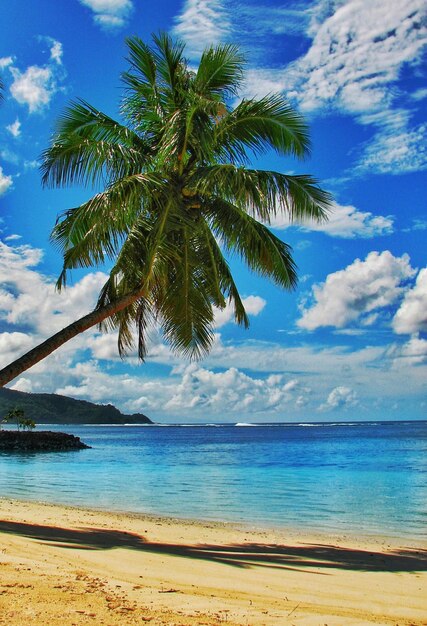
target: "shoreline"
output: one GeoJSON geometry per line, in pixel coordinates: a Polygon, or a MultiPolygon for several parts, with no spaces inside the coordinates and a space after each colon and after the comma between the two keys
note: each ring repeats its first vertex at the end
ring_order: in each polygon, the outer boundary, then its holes
{"type": "Polygon", "coordinates": [[[410,547],[427,549],[427,531],[421,535],[361,531],[354,528],[349,528],[342,530],[335,528],[327,529],[323,527],[318,529],[303,525],[298,528],[295,524],[280,525],[258,522],[240,521],[179,516],[160,513],[111,508],[110,506],[89,506],[85,504],[75,504],[13,497],[0,495],[0,513],[2,502],[19,503],[25,505],[32,505],[45,507],[60,508],[74,512],[82,511],[91,514],[106,515],[110,517],[116,516],[155,523],[181,524],[203,528],[220,529],[227,529],[245,533],[262,534],[268,533],[297,540],[303,536],[319,542],[332,541],[345,543],[360,542],[373,547],[387,545],[391,547],[399,547],[403,545],[410,547]]]}
{"type": "Polygon", "coordinates": [[[309,533],[304,530],[270,529],[225,522],[208,522],[70,506],[0,498],[0,625],[69,626],[90,623],[123,626],[148,622],[157,626],[177,624],[182,625],[274,626],[288,623],[309,626],[328,626],[381,624],[393,626],[426,626],[427,546],[421,541],[382,536],[370,537],[309,533]]]}

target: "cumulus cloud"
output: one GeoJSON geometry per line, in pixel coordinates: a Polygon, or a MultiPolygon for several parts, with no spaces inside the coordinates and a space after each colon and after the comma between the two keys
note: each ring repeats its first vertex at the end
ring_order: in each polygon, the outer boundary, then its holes
{"type": "Polygon", "coordinates": [[[221,414],[225,412],[238,414],[255,413],[279,408],[292,400],[292,388],[286,388],[286,382],[283,376],[274,375],[262,378],[247,375],[236,368],[232,367],[222,372],[215,372],[206,368],[195,365],[190,365],[185,368],[180,382],[175,388],[173,394],[164,406],[165,410],[180,411],[199,408],[215,414],[221,414]]]}
{"type": "Polygon", "coordinates": [[[31,380],[27,378],[23,377],[20,377],[14,384],[10,386],[10,389],[27,393],[31,393],[33,390],[33,385],[31,380]]]}
{"type": "Polygon", "coordinates": [[[392,325],[395,332],[399,334],[411,334],[427,331],[427,268],[423,268],[418,274],[415,285],[411,290],[407,291],[401,304],[393,319],[392,325]]]}
{"type": "MultiPolygon", "coordinates": [[[[101,272],[89,273],[73,285],[59,293],[55,289],[53,280],[39,272],[37,268],[43,257],[43,252],[30,246],[10,246],[0,241],[0,319],[9,326],[30,328],[33,335],[33,345],[62,328],[93,308],[100,290],[106,279],[106,275],[101,272]]],[[[85,349],[90,350],[94,358],[119,362],[116,333],[101,334],[94,329],[85,334],[78,346],[84,343],[85,349]]],[[[150,359],[170,365],[179,361],[171,353],[169,348],[164,343],[155,327],[149,333],[149,351],[150,359]]],[[[242,300],[249,315],[259,315],[267,302],[258,296],[249,296],[242,300]]],[[[218,313],[217,325],[223,325],[232,320],[233,314],[230,306],[218,313]]],[[[136,364],[138,360],[135,350],[127,361],[131,364],[136,364]]],[[[13,241],[17,236],[11,236],[13,241]]]]}
{"type": "Polygon", "coordinates": [[[93,11],[95,23],[107,30],[116,30],[125,26],[133,9],[133,4],[132,0],[79,0],[81,4],[87,7],[93,11]]]}
{"type": "MultiPolygon", "coordinates": [[[[31,347],[32,338],[28,334],[20,332],[4,332],[0,334],[0,365],[6,365],[11,359],[15,358],[15,354],[23,352],[31,347]]],[[[1,312],[3,296],[0,291],[0,310],[1,312]]]]}
{"type": "MultiPolygon", "coordinates": [[[[248,315],[258,316],[266,306],[266,302],[262,297],[252,295],[242,299],[244,307],[248,315]]],[[[215,328],[220,328],[234,319],[234,307],[228,304],[224,309],[215,309],[215,328]]]]}
{"type": "Polygon", "coordinates": [[[47,67],[29,66],[22,74],[18,68],[12,68],[12,73],[14,80],[10,88],[11,94],[18,103],[28,105],[30,113],[32,113],[39,110],[49,103],[52,96],[56,89],[51,69],[47,67]]]}
{"type": "Polygon", "coordinates": [[[403,293],[404,288],[401,284],[414,275],[415,271],[411,266],[409,257],[405,254],[401,257],[394,257],[389,250],[381,253],[375,251],[368,254],[364,261],[357,259],[345,269],[329,274],[324,283],[313,287],[313,293],[314,303],[303,311],[303,316],[296,322],[300,328],[311,330],[324,326],[333,326],[341,328],[355,321],[360,321],[366,325],[371,324],[376,319],[371,317],[374,312],[394,304],[403,293]]]}
{"type": "Polygon", "coordinates": [[[21,132],[21,123],[18,118],[11,124],[6,126],[6,130],[14,137],[16,138],[20,136],[21,132]]]}
{"type": "Polygon", "coordinates": [[[47,337],[78,318],[85,312],[89,312],[94,306],[98,292],[106,278],[105,274],[98,272],[89,274],[60,294],[55,289],[53,280],[41,274],[34,269],[41,261],[43,254],[41,250],[26,246],[11,247],[4,243],[0,242],[0,283],[2,287],[0,294],[0,306],[1,318],[10,325],[20,325],[29,327],[40,337],[47,337]]]}
{"type": "Polygon", "coordinates": [[[14,61],[12,56],[7,56],[9,57],[4,57],[0,58],[0,69],[3,69],[11,65],[13,62],[14,61]]]}
{"type": "Polygon", "coordinates": [[[333,389],[328,396],[326,402],[320,405],[318,411],[323,412],[330,411],[338,409],[344,409],[348,408],[357,404],[357,395],[351,388],[343,386],[338,386],[333,389]]]}
{"type": "MultiPolygon", "coordinates": [[[[350,414],[352,408],[357,407],[357,416],[372,415],[373,402],[378,400],[378,388],[382,388],[380,404],[389,408],[402,394],[401,382],[403,374],[408,379],[404,390],[408,398],[418,397],[423,393],[426,371],[426,367],[420,362],[408,377],[408,367],[412,362],[396,351],[385,356],[384,348],[377,346],[354,351],[344,347],[320,349],[306,346],[287,349],[280,345],[251,342],[247,345],[235,346],[218,342],[217,354],[204,362],[203,366],[176,361],[173,370],[166,354],[158,361],[169,367],[169,375],[161,376],[150,368],[151,357],[143,367],[117,371],[94,360],[76,361],[76,350],[58,351],[27,372],[24,377],[31,383],[33,391],[49,391],[102,403],[110,402],[129,413],[140,411],[145,412],[155,419],[189,421],[247,421],[302,419],[307,422],[321,403],[325,404],[325,411],[341,406],[350,414]],[[342,387],[352,390],[356,382],[363,391],[363,400],[369,408],[355,395],[334,392],[328,404],[325,400],[335,388],[338,378],[342,387]]],[[[87,339],[78,346],[88,347],[87,339]]]]}
{"type": "Polygon", "coordinates": [[[8,175],[6,175],[3,171],[2,167],[0,165],[0,196],[1,196],[7,192],[11,187],[13,183],[12,176],[8,175]]]}
{"type": "Polygon", "coordinates": [[[176,23],[173,30],[175,35],[182,39],[186,42],[188,51],[194,55],[199,55],[208,44],[216,44],[226,39],[231,30],[231,25],[230,18],[221,1],[222,0],[186,0],[183,10],[176,19],[176,23]]]}
{"type": "MultiPolygon", "coordinates": [[[[351,205],[345,206],[334,204],[330,211],[328,221],[319,223],[315,222],[310,222],[299,224],[299,229],[322,232],[331,236],[350,239],[353,238],[369,238],[391,234],[393,231],[393,218],[389,216],[374,215],[370,212],[363,212],[351,205]]],[[[277,214],[271,222],[271,227],[279,229],[286,228],[292,225],[297,225],[290,222],[286,215],[277,214]]]]}
{"type": "MultiPolygon", "coordinates": [[[[211,353],[202,365],[189,364],[172,354],[159,335],[154,335],[150,347],[150,355],[146,365],[136,368],[136,356],[122,365],[117,356],[116,337],[113,333],[106,335],[90,330],[63,346],[12,383],[15,389],[57,392],[102,403],[112,402],[126,412],[143,411],[155,418],[187,420],[190,414],[193,420],[254,421],[281,419],[307,419],[323,404],[322,413],[342,406],[349,414],[357,406],[358,417],[363,413],[363,401],[377,398],[377,389],[381,388],[381,400],[386,408],[402,396],[401,379],[405,376],[405,393],[409,399],[419,397],[423,392],[426,373],[425,340],[413,337],[407,342],[386,350],[384,346],[366,346],[358,350],[345,345],[324,348],[314,345],[285,346],[278,343],[249,340],[245,343],[224,342],[218,334],[211,353]],[[343,389],[363,389],[363,399],[351,392],[335,391],[337,379],[343,389]],[[408,376],[408,366],[415,366],[408,376]],[[110,363],[98,363],[98,358],[110,363]]],[[[0,323],[4,332],[0,332],[0,368],[51,334],[91,309],[105,277],[100,273],[91,273],[60,294],[55,292],[52,278],[38,272],[43,252],[28,246],[13,247],[0,243],[0,323]]],[[[386,256],[383,260],[384,266],[402,263],[400,269],[395,269],[396,276],[412,273],[408,262],[386,256]]],[[[247,307],[255,315],[264,304],[254,296],[247,299],[247,307]]],[[[380,286],[386,300],[391,299],[392,285],[380,286]]],[[[372,261],[372,280],[381,273],[372,261]]]]}
{"type": "Polygon", "coordinates": [[[10,91],[13,98],[20,104],[28,106],[29,112],[32,113],[39,112],[49,105],[52,98],[60,88],[60,84],[65,74],[62,65],[62,44],[58,41],[49,37],[45,37],[50,46],[50,58],[48,63],[42,66],[36,65],[32,65],[28,67],[23,71],[14,64],[9,64],[9,69],[13,77],[13,81],[10,87],[10,91]]]}
{"type": "Polygon", "coordinates": [[[387,356],[392,362],[393,369],[404,368],[412,365],[414,366],[427,365],[427,340],[414,334],[406,343],[401,345],[395,344],[389,347],[387,351],[387,356]]]}
{"type": "Polygon", "coordinates": [[[168,377],[158,378],[149,378],[132,374],[112,375],[98,366],[97,362],[78,363],[72,367],[70,374],[79,383],[69,384],[56,388],[56,392],[65,395],[105,402],[114,402],[128,412],[153,411],[171,416],[178,415],[199,419],[211,418],[226,421],[242,419],[242,415],[255,415],[262,419],[263,413],[279,412],[283,406],[297,406],[298,395],[295,388],[287,389],[286,376],[274,375],[263,377],[251,376],[233,367],[220,372],[193,364],[183,366],[172,371],[168,377]]]}

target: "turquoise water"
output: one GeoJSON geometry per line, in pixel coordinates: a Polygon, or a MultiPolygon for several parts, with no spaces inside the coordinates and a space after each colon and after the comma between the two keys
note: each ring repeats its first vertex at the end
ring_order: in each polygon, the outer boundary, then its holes
{"type": "Polygon", "coordinates": [[[189,518],[242,522],[257,526],[297,527],[324,531],[376,533],[413,537],[426,536],[427,505],[427,422],[378,423],[346,424],[233,426],[80,426],[42,427],[54,430],[64,430],[80,436],[92,449],[65,453],[23,454],[0,454],[0,496],[189,518]]]}

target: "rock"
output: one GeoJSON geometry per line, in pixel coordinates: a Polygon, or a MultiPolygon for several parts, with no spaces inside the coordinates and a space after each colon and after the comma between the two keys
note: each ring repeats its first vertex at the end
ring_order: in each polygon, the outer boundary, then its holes
{"type": "Polygon", "coordinates": [[[26,452],[43,451],[47,452],[58,451],[64,451],[91,448],[81,441],[79,437],[69,434],[60,432],[44,431],[33,432],[31,431],[13,431],[5,430],[0,432],[0,452],[26,452]]]}

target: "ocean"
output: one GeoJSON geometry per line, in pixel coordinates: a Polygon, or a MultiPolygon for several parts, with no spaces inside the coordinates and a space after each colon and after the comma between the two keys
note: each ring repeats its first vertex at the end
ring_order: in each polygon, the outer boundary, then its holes
{"type": "Polygon", "coordinates": [[[427,421],[412,422],[327,423],[241,425],[69,426],[39,426],[38,429],[62,430],[78,436],[93,449],[59,453],[0,454],[0,496],[122,511],[164,515],[181,518],[235,522],[256,527],[291,527],[309,531],[374,534],[416,538],[427,537],[427,421]]]}

